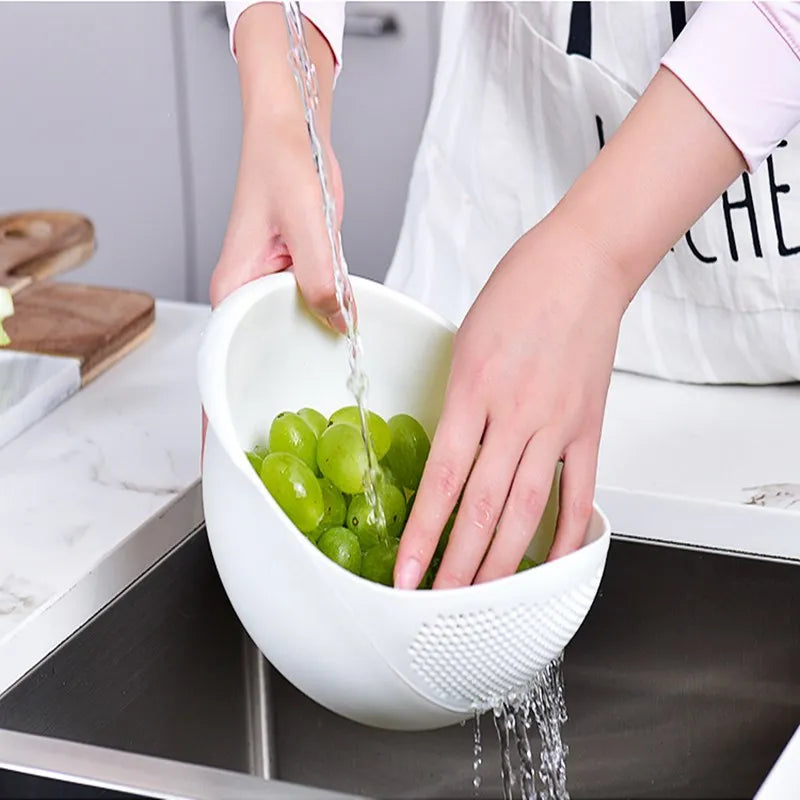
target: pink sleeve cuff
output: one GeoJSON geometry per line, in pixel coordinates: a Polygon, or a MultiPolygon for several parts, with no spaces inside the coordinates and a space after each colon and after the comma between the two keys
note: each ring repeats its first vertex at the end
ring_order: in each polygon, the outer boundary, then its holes
{"type": "Polygon", "coordinates": [[[703,2],[661,62],[687,86],[713,116],[742,154],[750,172],[754,171],[800,121],[800,16],[800,3],[703,2]]]}
{"type": "MultiPolygon", "coordinates": [[[[303,15],[317,28],[327,41],[332,51],[335,61],[335,71],[334,78],[338,77],[342,63],[343,38],[345,18],[345,2],[323,2],[300,2],[300,9],[303,15]]],[[[265,0],[245,0],[241,2],[234,2],[228,0],[225,4],[229,30],[229,44],[231,52],[235,58],[234,34],[236,25],[242,13],[249,7],[265,0]]]]}

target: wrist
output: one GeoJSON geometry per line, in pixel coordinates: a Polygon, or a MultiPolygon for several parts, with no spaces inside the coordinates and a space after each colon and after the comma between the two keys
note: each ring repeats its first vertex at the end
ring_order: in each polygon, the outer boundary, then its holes
{"type": "Polygon", "coordinates": [[[696,221],[745,168],[744,160],[735,146],[697,98],[668,70],[661,68],[628,117],[552,213],[564,216],[580,233],[585,245],[601,255],[604,263],[630,301],[644,281],[673,245],[696,221]],[[681,175],[692,175],[692,180],[677,179],[681,175]]]}
{"type": "Polygon", "coordinates": [[[612,238],[604,235],[602,227],[598,226],[596,215],[580,208],[573,198],[564,198],[534,230],[543,226],[549,232],[545,235],[555,252],[559,252],[558,267],[561,281],[569,284],[572,292],[585,295],[591,303],[601,305],[620,320],[644,279],[643,270],[630,270],[624,254],[612,238]]]}
{"type": "MultiPolygon", "coordinates": [[[[239,19],[234,33],[241,92],[244,130],[253,129],[260,134],[295,128],[305,130],[305,119],[300,92],[288,56],[288,40],[286,23],[282,7],[276,3],[258,3],[245,10],[239,19]]],[[[317,126],[320,137],[329,138],[335,60],[328,42],[315,26],[303,18],[304,30],[309,55],[316,71],[318,91],[317,126]]]]}

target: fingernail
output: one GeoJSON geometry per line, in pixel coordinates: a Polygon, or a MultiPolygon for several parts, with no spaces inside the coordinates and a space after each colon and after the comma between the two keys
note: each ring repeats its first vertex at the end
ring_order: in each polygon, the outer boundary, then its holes
{"type": "Polygon", "coordinates": [[[422,573],[420,561],[413,557],[409,557],[401,566],[399,570],[396,582],[396,588],[401,589],[414,589],[418,588],[421,578],[422,573]]]}

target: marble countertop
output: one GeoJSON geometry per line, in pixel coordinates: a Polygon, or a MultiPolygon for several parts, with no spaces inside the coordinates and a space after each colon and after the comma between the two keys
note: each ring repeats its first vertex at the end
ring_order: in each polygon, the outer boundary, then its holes
{"type": "Polygon", "coordinates": [[[143,345],[0,450],[2,525],[0,529],[0,694],[203,520],[199,489],[201,413],[195,374],[195,358],[200,332],[209,312],[205,306],[158,302],[154,333],[143,345]]]}
{"type": "MultiPolygon", "coordinates": [[[[195,358],[200,333],[209,312],[205,306],[158,302],[155,332],[147,342],[0,450],[2,525],[0,529],[0,694],[9,687],[203,521],[200,491],[200,407],[195,375],[195,358]]],[[[618,373],[612,379],[598,473],[598,501],[619,535],[800,563],[800,424],[800,386],[750,388],[685,386],[618,373]]]]}
{"type": "Polygon", "coordinates": [[[598,470],[597,502],[609,517],[615,534],[659,542],[800,563],[800,384],[773,386],[703,386],[672,383],[618,372],[613,376],[607,404],[598,470]]]}

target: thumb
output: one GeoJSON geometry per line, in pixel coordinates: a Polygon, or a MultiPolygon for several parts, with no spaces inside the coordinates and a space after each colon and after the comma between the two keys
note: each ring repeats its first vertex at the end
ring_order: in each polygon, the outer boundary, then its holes
{"type": "Polygon", "coordinates": [[[305,203],[301,213],[288,213],[283,228],[283,238],[290,254],[294,271],[299,289],[306,303],[313,312],[335,330],[343,334],[346,329],[337,298],[333,267],[333,250],[321,211],[310,216],[308,210],[312,208],[321,209],[321,199],[318,194],[316,203],[305,203]]]}

